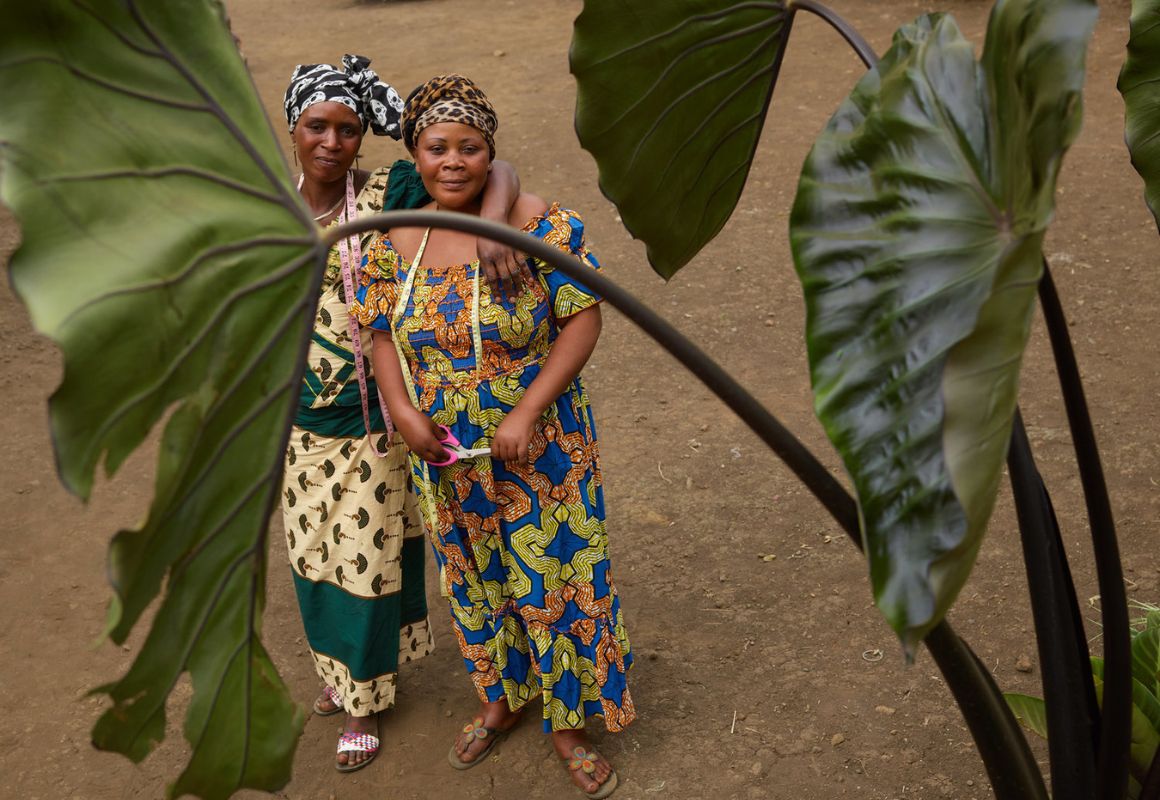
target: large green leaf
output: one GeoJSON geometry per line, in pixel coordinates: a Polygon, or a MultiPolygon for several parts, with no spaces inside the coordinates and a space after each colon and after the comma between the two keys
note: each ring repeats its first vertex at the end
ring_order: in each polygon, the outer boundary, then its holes
{"type": "Polygon", "coordinates": [[[266,523],[279,495],[284,444],[294,406],[319,277],[321,244],[289,181],[288,171],[228,29],[223,8],[210,0],[43,0],[34,4],[0,2],[0,149],[3,158],[0,196],[20,220],[24,242],[10,264],[11,279],[38,329],[60,344],[65,377],[49,403],[53,439],[62,481],[82,498],[89,494],[98,461],[112,472],[169,411],[158,458],[155,496],[142,528],[118,533],[110,547],[109,572],[116,596],[109,613],[109,634],[119,643],[166,584],[152,628],[126,677],[104,688],[114,703],[94,729],[94,743],[140,760],[164,736],[166,695],[184,671],[190,672],[194,689],[184,727],[193,756],[172,791],[224,798],[238,787],[273,789],[285,783],[304,714],[290,699],[259,640],[265,576],[266,523]]]}
{"type": "Polygon", "coordinates": [[[1019,722],[1042,738],[1047,739],[1048,732],[1046,717],[1046,708],[1043,699],[1019,693],[1004,693],[1004,698],[1019,722]]]}
{"type": "Polygon", "coordinates": [[[1160,225],[1160,0],[1132,0],[1132,8],[1127,56],[1119,77],[1117,86],[1125,101],[1125,137],[1133,165],[1145,180],[1145,200],[1154,217],[1160,225]]]}
{"type": "MultiPolygon", "coordinates": [[[[1131,712],[1131,729],[1129,751],[1129,763],[1130,777],[1143,784],[1160,743],[1160,702],[1153,696],[1137,681],[1133,680],[1133,704],[1131,712]]],[[[1102,699],[1104,686],[1102,675],[1096,674],[1094,678],[1097,695],[1102,699]]]]}
{"type": "Polygon", "coordinates": [[[1160,698],[1160,628],[1150,626],[1133,637],[1131,648],[1132,666],[1132,676],[1138,681],[1153,695],[1160,698]]]}
{"type": "MultiPolygon", "coordinates": [[[[1130,764],[1133,779],[1142,782],[1160,744],[1160,702],[1138,681],[1133,680],[1133,703],[1131,723],[1130,764]]],[[[1041,698],[1015,693],[1005,693],[1004,697],[1012,711],[1023,725],[1041,737],[1047,738],[1046,706],[1041,698]]],[[[1102,699],[1103,689],[1103,660],[1092,658],[1093,676],[1098,696],[1102,699]]],[[[1129,796],[1138,796],[1138,790],[1129,796]]]]}
{"type": "Polygon", "coordinates": [[[647,244],[649,259],[657,273],[669,278],[718,233],[732,213],[747,178],[790,31],[792,15],[785,0],[670,0],[627,6],[619,0],[587,0],[575,23],[570,66],[578,82],[576,129],[582,145],[593,154],[600,170],[600,188],[617,206],[627,230],[647,244]]]}
{"type": "Polygon", "coordinates": [[[1016,403],[1019,369],[1041,271],[1041,242],[1051,215],[1055,181],[1063,154],[1079,129],[1085,48],[1097,14],[1092,0],[999,0],[992,13],[981,63],[948,15],[928,15],[897,31],[891,51],[857,85],[817,140],[804,167],[791,218],[792,248],[807,302],[807,339],[816,412],[842,457],[855,486],[876,602],[909,651],[945,614],[969,574],[990,515],[1002,472],[1016,403]]]}

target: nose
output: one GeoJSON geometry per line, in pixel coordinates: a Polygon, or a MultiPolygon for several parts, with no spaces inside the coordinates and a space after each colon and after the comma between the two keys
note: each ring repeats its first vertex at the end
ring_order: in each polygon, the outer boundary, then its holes
{"type": "Polygon", "coordinates": [[[339,149],[339,143],[338,132],[332,128],[325,132],[322,143],[325,148],[333,150],[339,149]]]}

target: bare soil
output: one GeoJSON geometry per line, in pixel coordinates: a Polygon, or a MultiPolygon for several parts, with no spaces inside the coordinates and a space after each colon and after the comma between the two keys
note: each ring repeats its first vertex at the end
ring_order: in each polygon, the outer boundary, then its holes
{"type": "MultiPolygon", "coordinates": [[[[597,735],[597,744],[620,771],[618,798],[783,798],[787,800],[941,798],[980,800],[992,795],[971,738],[928,653],[907,668],[893,634],[872,607],[864,562],[831,519],[780,462],[698,382],[621,316],[609,312],[601,345],[586,373],[601,427],[613,553],[637,663],[631,679],[640,719],[624,735],[597,735]]],[[[294,64],[363,53],[403,91],[438,71],[469,73],[488,91],[500,113],[499,153],[517,165],[525,188],[584,212],[593,248],[616,280],[636,292],[717,357],[830,465],[838,463],[812,414],[803,340],[803,306],[785,234],[798,171],[813,138],[862,70],[831,30],[806,14],[798,19],[748,189],[724,233],[669,284],[657,278],[597,187],[596,168],[572,132],[575,84],[567,69],[567,48],[580,0],[441,0],[356,4],[346,0],[231,0],[233,24],[280,137],[282,88],[294,64]]],[[[0,364],[8,376],[1,439],[0,605],[9,616],[0,630],[0,797],[102,799],[160,797],[187,754],[174,713],[169,740],[141,766],[91,748],[88,733],[104,702],[85,693],[125,671],[135,650],[98,642],[105,604],[104,547],[115,529],[139,521],[151,490],[152,452],[138,454],[84,507],[56,481],[44,403],[61,375],[56,347],[31,331],[25,312],[6,286],[0,288],[0,364]]],[[[1127,3],[1107,1],[1090,55],[1085,131],[1067,159],[1047,248],[1070,319],[1112,491],[1131,598],[1160,600],[1155,525],[1160,509],[1155,338],[1160,329],[1155,230],[1122,142],[1122,105],[1114,86],[1128,32],[1127,3]]],[[[363,772],[340,776],[332,766],[338,718],[310,719],[300,743],[292,781],[279,796],[293,798],[578,797],[536,725],[525,725],[477,770],[455,773],[443,761],[448,745],[475,703],[439,599],[431,595],[439,645],[436,654],[403,670],[398,708],[384,720],[382,756],[363,772]]],[[[979,563],[950,618],[1006,689],[1038,694],[1040,680],[1019,545],[1008,496],[1002,495],[979,563]]],[[[1022,408],[1065,530],[1082,599],[1097,595],[1071,446],[1044,333],[1038,322],[1024,363],[1022,408]]],[[[317,692],[279,535],[273,535],[265,639],[296,698],[307,705],[317,692]]],[[[833,0],[881,53],[895,28],[931,7],[911,0],[833,0]]],[[[941,1],[980,48],[989,2],[941,1]]],[[[368,140],[363,166],[402,157],[398,144],[368,140]]],[[[0,216],[0,257],[16,247],[19,232],[11,216],[0,216]]],[[[179,685],[173,707],[179,712],[189,688],[179,685]]]]}

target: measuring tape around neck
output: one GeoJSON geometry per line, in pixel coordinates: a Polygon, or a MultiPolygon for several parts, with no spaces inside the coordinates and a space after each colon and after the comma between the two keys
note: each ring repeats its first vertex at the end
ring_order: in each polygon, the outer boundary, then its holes
{"type": "MultiPolygon", "coordinates": [[[[354,264],[361,264],[362,257],[359,236],[353,235],[338,242],[343,284],[347,309],[348,326],[359,387],[363,418],[368,443],[375,455],[381,458],[387,455],[387,449],[380,450],[376,443],[372,432],[369,413],[368,389],[359,324],[354,315],[349,312],[349,305],[355,298],[353,274],[354,264]]],[[[353,171],[348,171],[345,186],[346,202],[344,210],[337,219],[339,226],[356,218],[357,210],[353,171]]],[[[394,426],[388,410],[380,394],[376,393],[385,425],[388,444],[394,433],[394,426]]],[[[304,180],[304,174],[299,176],[298,187],[300,191],[304,180]]]]}
{"type": "MultiPolygon", "coordinates": [[[[416,276],[431,233],[431,228],[427,228],[410,266],[391,319],[392,337],[410,400],[416,409],[420,408],[417,390],[401,344],[401,337],[405,334],[401,327],[407,303],[412,293],[416,276]]],[[[435,486],[432,480],[428,463],[418,458],[424,488],[421,506],[433,542],[437,541],[438,527],[438,516],[435,498],[435,486]]],[[[476,378],[481,376],[482,344],[479,307],[480,288],[479,266],[476,262],[472,291],[472,335],[476,378]]],[[[450,589],[447,583],[445,567],[440,569],[441,593],[449,597],[450,589]]]]}

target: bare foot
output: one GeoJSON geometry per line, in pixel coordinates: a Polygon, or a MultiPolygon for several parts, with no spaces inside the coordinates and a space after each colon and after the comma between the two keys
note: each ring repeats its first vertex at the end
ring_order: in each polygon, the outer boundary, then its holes
{"type": "MultiPolygon", "coordinates": [[[[475,719],[482,719],[481,727],[500,733],[509,731],[519,721],[519,713],[510,711],[506,699],[482,704],[480,711],[475,715],[475,719]]],[[[489,745],[491,739],[472,736],[462,730],[455,741],[454,750],[462,764],[472,764],[489,745]]]]}
{"type": "Polygon", "coordinates": [[[554,747],[559,757],[564,760],[574,784],[587,794],[595,793],[608,779],[612,772],[612,766],[605,758],[592,750],[583,729],[568,729],[553,732],[552,737],[554,747]],[[577,759],[577,749],[582,750],[589,758],[577,759]],[[586,771],[590,765],[592,772],[586,771]],[[581,763],[575,764],[578,759],[581,763]]]}
{"type": "Polygon", "coordinates": [[[321,715],[329,715],[341,710],[342,706],[338,705],[324,689],[314,704],[315,711],[321,715]]]}
{"type": "MultiPolygon", "coordinates": [[[[365,733],[378,736],[378,713],[359,717],[353,716],[348,713],[345,718],[344,731],[358,734],[365,733]]],[[[337,755],[336,760],[339,765],[346,766],[355,766],[369,759],[372,754],[367,752],[357,751],[347,751],[337,755]]]]}

